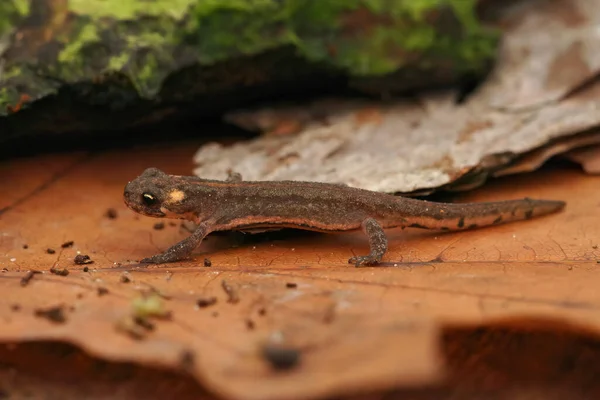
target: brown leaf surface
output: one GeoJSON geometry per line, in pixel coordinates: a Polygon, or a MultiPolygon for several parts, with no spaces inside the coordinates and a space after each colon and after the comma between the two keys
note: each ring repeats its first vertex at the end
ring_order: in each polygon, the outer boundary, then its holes
{"type": "Polygon", "coordinates": [[[381,267],[358,269],[345,263],[350,255],[368,250],[362,234],[274,236],[280,240],[253,241],[234,247],[232,238],[210,236],[191,261],[143,269],[134,261],[164,249],[187,235],[185,231],[166,222],[164,229],[152,229],[157,220],[137,216],[124,207],[121,196],[124,184],[150,165],[178,174],[189,174],[192,146],[114,152],[92,156],[77,155],[13,161],[0,167],[3,188],[15,188],[0,204],[0,266],[7,269],[0,274],[1,341],[67,341],[102,359],[188,371],[212,392],[231,398],[260,399],[305,398],[419,385],[439,384],[450,371],[441,352],[440,329],[447,324],[483,323],[509,317],[562,319],[600,330],[600,295],[596,289],[599,228],[595,219],[599,178],[586,176],[575,170],[542,171],[535,174],[502,180],[458,200],[472,201],[530,197],[563,199],[569,203],[565,212],[540,219],[462,233],[442,234],[408,229],[389,231],[390,249],[381,267]],[[160,293],[164,310],[171,312],[171,320],[150,318],[155,330],[143,331],[144,339],[134,339],[122,330],[133,311],[133,301],[148,293],[160,293]],[[260,352],[267,341],[299,350],[300,363],[290,371],[274,371],[260,352]],[[225,280],[239,296],[239,303],[230,303],[222,285],[225,280]],[[73,261],[78,252],[90,256],[94,264],[76,265],[73,261]],[[20,283],[29,269],[41,270],[24,287],[20,283]],[[217,303],[199,308],[198,301],[215,297],[217,303]],[[70,271],[67,277],[49,273],[50,269],[70,271]],[[105,215],[108,208],[115,208],[118,217],[111,219],[105,215]],[[66,241],[74,241],[73,247],[61,248],[66,241]],[[205,267],[203,259],[209,258],[213,266],[205,267]],[[54,308],[54,314],[39,314],[54,308]]]}

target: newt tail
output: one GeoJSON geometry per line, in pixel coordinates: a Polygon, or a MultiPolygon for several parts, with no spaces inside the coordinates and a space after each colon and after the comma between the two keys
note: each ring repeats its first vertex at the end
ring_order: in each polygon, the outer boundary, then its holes
{"type": "Polygon", "coordinates": [[[566,203],[562,201],[548,200],[526,199],[479,203],[438,203],[404,198],[398,206],[398,214],[402,218],[398,221],[390,221],[384,227],[402,226],[426,229],[434,229],[446,231],[452,231],[477,228],[525,220],[558,212],[564,209],[566,203]]]}

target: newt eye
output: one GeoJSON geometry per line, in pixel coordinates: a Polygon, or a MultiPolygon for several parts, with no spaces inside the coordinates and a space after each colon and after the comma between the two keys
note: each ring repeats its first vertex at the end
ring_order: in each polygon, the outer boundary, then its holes
{"type": "Polygon", "coordinates": [[[150,206],[154,205],[157,201],[155,196],[149,193],[143,193],[142,196],[142,200],[145,205],[150,206]]]}

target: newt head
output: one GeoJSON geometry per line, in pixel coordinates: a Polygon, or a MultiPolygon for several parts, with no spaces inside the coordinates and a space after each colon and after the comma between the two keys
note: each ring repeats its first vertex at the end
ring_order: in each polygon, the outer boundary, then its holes
{"type": "Polygon", "coordinates": [[[147,168],[142,174],[133,180],[127,183],[124,190],[124,201],[127,206],[134,211],[141,214],[152,217],[185,218],[180,210],[173,209],[184,200],[186,196],[184,192],[176,186],[177,182],[173,177],[156,168],[147,168]]]}

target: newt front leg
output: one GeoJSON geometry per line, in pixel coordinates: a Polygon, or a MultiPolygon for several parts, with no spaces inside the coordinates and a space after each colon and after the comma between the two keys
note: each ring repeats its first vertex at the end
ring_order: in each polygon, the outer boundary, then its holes
{"type": "Polygon", "coordinates": [[[174,245],[164,252],[141,260],[140,263],[157,263],[155,264],[174,262],[189,257],[195,248],[199,246],[202,241],[210,231],[210,223],[204,222],[199,224],[195,231],[190,236],[178,243],[174,245]]]}

